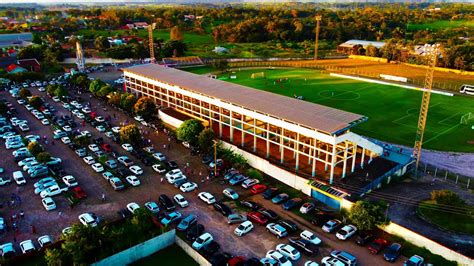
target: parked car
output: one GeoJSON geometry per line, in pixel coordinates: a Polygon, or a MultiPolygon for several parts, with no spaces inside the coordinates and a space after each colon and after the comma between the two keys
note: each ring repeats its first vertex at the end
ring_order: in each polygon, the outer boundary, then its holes
{"type": "Polygon", "coordinates": [[[27,240],[20,242],[20,244],[19,244],[21,252],[24,254],[30,253],[35,251],[36,249],[34,245],[32,240],[27,240]]]}
{"type": "Polygon", "coordinates": [[[197,189],[198,185],[196,183],[192,182],[186,182],[180,186],[180,190],[183,192],[190,192],[196,189],[197,189]]]}
{"type": "Polygon", "coordinates": [[[250,189],[250,193],[255,195],[258,194],[259,194],[267,190],[267,186],[262,184],[255,184],[257,185],[253,185],[250,189]]]}
{"type": "Polygon", "coordinates": [[[264,216],[273,221],[277,220],[279,217],[277,213],[269,209],[266,209],[262,208],[262,209],[258,211],[264,215],[264,216]]]}
{"type": "Polygon", "coordinates": [[[222,202],[217,202],[213,204],[214,209],[218,211],[223,215],[227,217],[228,216],[231,214],[232,214],[232,209],[224,203],[222,202]]]}
{"type": "Polygon", "coordinates": [[[192,226],[188,229],[188,230],[186,234],[186,238],[187,240],[192,242],[198,237],[202,234],[204,233],[204,226],[200,224],[196,224],[192,226]]]}
{"type": "Polygon", "coordinates": [[[336,237],[341,240],[346,240],[353,236],[357,231],[357,228],[353,225],[346,225],[340,229],[336,234],[336,237]]]}
{"type": "Polygon", "coordinates": [[[250,232],[254,227],[251,221],[244,221],[234,230],[234,234],[236,234],[238,236],[242,236],[250,232]]]}
{"type": "Polygon", "coordinates": [[[203,201],[209,205],[215,203],[216,201],[213,195],[207,192],[200,192],[198,195],[199,198],[203,201]]]}
{"type": "Polygon", "coordinates": [[[378,238],[376,239],[370,243],[369,242],[368,248],[371,253],[376,254],[377,254],[382,250],[389,245],[389,242],[386,240],[382,238],[378,238]]]}
{"type": "Polygon", "coordinates": [[[424,258],[418,255],[413,255],[413,256],[408,259],[408,260],[404,262],[404,266],[420,266],[424,265],[424,258]]]}
{"type": "Polygon", "coordinates": [[[188,206],[189,206],[189,202],[180,194],[176,194],[173,198],[176,203],[181,207],[184,208],[188,206]]]}
{"type": "Polygon", "coordinates": [[[166,168],[163,165],[159,164],[156,164],[152,165],[153,170],[159,173],[160,174],[164,174],[166,172],[166,168]]]}
{"type": "Polygon", "coordinates": [[[127,210],[131,213],[134,214],[136,210],[140,209],[140,207],[137,203],[133,202],[129,203],[126,206],[127,210]]]}
{"type": "Polygon", "coordinates": [[[279,252],[274,250],[271,250],[266,253],[266,257],[272,259],[278,263],[275,265],[286,266],[291,266],[292,264],[284,255],[279,252]]]}
{"type": "Polygon", "coordinates": [[[223,190],[223,194],[227,197],[233,200],[237,200],[239,197],[239,196],[234,190],[230,188],[227,188],[223,190]]]}
{"type": "Polygon", "coordinates": [[[175,209],[176,208],[172,201],[171,200],[167,195],[163,194],[161,194],[158,199],[159,203],[162,205],[165,210],[170,211],[175,209]]]}
{"type": "Polygon", "coordinates": [[[161,224],[166,225],[164,226],[180,221],[180,219],[182,215],[180,212],[175,211],[168,214],[161,220],[161,224]]]}
{"type": "Polygon", "coordinates": [[[273,234],[278,238],[282,238],[287,236],[288,234],[287,230],[285,228],[278,224],[274,223],[270,223],[266,225],[266,227],[267,231],[273,234]]]}
{"type": "Polygon", "coordinates": [[[83,225],[88,226],[95,227],[99,224],[99,220],[98,216],[91,212],[87,213],[84,213],[78,216],[79,220],[83,225]]]}
{"type": "Polygon", "coordinates": [[[158,205],[157,203],[153,201],[149,201],[144,204],[145,208],[149,210],[150,212],[155,213],[153,214],[159,213],[160,210],[158,205]]]}
{"type": "Polygon", "coordinates": [[[205,233],[200,236],[193,242],[192,247],[197,250],[199,250],[206,245],[210,243],[213,239],[212,235],[209,233],[205,233]]]}
{"type": "Polygon", "coordinates": [[[338,229],[342,224],[340,220],[335,219],[327,222],[322,226],[322,230],[328,233],[331,233],[338,229]]]}
{"type": "Polygon", "coordinates": [[[302,200],[301,198],[293,198],[288,200],[282,205],[283,209],[288,210],[290,210],[294,208],[299,206],[301,204],[302,200]]]}
{"type": "Polygon", "coordinates": [[[282,219],[284,220],[279,220],[277,223],[282,226],[290,232],[294,232],[298,230],[298,228],[297,224],[287,219],[282,219]]]}
{"type": "Polygon", "coordinates": [[[308,230],[305,230],[300,233],[300,237],[310,242],[315,245],[320,245],[322,243],[321,239],[317,237],[314,233],[308,230]]]}
{"type": "Polygon", "coordinates": [[[288,258],[289,258],[294,261],[300,259],[301,255],[299,251],[292,246],[287,244],[280,244],[276,246],[276,250],[288,258]]]}
{"type": "Polygon", "coordinates": [[[220,248],[220,245],[214,240],[212,240],[206,245],[201,248],[201,252],[203,255],[208,257],[218,252],[220,248]]]}
{"type": "Polygon", "coordinates": [[[257,179],[247,179],[242,182],[242,187],[245,188],[249,188],[259,183],[259,180],[257,179]]]}
{"type": "Polygon", "coordinates": [[[303,214],[307,214],[312,211],[315,207],[315,204],[311,202],[307,202],[303,204],[300,208],[300,212],[303,214]]]}
{"type": "Polygon", "coordinates": [[[87,194],[86,193],[81,187],[77,186],[70,189],[70,190],[74,198],[79,199],[83,199],[87,198],[87,194]]]}
{"type": "Polygon", "coordinates": [[[130,175],[125,178],[127,182],[131,185],[135,187],[140,185],[141,183],[139,179],[135,176],[134,175],[130,175]]]}
{"type": "Polygon", "coordinates": [[[268,220],[264,215],[259,212],[251,212],[247,214],[247,219],[261,225],[265,225],[268,221],[268,220]]]}
{"type": "Polygon", "coordinates": [[[188,216],[181,220],[177,227],[175,228],[179,231],[185,231],[190,228],[197,223],[196,215],[190,214],[188,216]]]}
{"type": "Polygon", "coordinates": [[[240,201],[240,204],[253,210],[257,210],[260,209],[260,204],[259,206],[256,202],[247,200],[244,200],[240,201]]]}
{"type": "Polygon", "coordinates": [[[282,193],[272,198],[272,202],[275,204],[280,204],[287,200],[289,198],[288,194],[284,193],[282,193]]]}
{"type": "Polygon", "coordinates": [[[230,224],[238,223],[242,222],[247,221],[247,219],[244,215],[238,214],[234,213],[236,214],[229,214],[227,217],[227,223],[230,224]]]}
{"type": "Polygon", "coordinates": [[[290,238],[289,240],[292,245],[293,246],[300,251],[309,256],[317,255],[319,250],[319,249],[316,245],[309,241],[303,238],[290,238]]]}
{"type": "Polygon", "coordinates": [[[357,264],[357,259],[355,256],[348,252],[340,250],[334,250],[330,253],[331,257],[335,258],[344,263],[344,265],[351,266],[356,266],[357,264]]]}
{"type": "Polygon", "coordinates": [[[395,262],[396,260],[399,256],[401,252],[401,244],[397,243],[393,243],[385,250],[384,255],[384,259],[389,262],[395,262]]]}
{"type": "Polygon", "coordinates": [[[365,232],[359,232],[359,234],[357,236],[355,241],[357,245],[363,246],[370,242],[374,239],[374,237],[371,233],[365,232]]]}
{"type": "Polygon", "coordinates": [[[42,203],[44,207],[47,211],[50,211],[56,209],[56,205],[54,201],[51,197],[46,197],[42,199],[42,203]]]}
{"type": "Polygon", "coordinates": [[[53,240],[51,236],[47,235],[44,235],[38,238],[38,242],[40,246],[40,248],[42,248],[50,245],[53,244],[53,240]]]}
{"type": "Polygon", "coordinates": [[[125,189],[125,187],[121,180],[120,179],[116,177],[113,177],[109,179],[109,182],[115,191],[117,191],[125,189]]]}

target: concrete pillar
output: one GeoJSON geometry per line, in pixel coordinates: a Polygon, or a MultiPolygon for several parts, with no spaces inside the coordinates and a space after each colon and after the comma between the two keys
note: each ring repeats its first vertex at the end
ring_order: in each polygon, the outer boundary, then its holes
{"type": "Polygon", "coordinates": [[[253,144],[253,151],[256,152],[257,139],[256,134],[257,136],[256,120],[254,117],[254,126],[253,133],[254,137],[253,144]]]}
{"type": "Polygon", "coordinates": [[[316,146],[314,146],[313,151],[313,156],[314,156],[312,164],[312,176],[313,178],[316,174],[316,162],[317,164],[316,155],[316,146]]]}
{"type": "Polygon", "coordinates": [[[357,153],[357,145],[354,144],[353,147],[353,154],[352,161],[351,172],[352,174],[355,170],[356,157],[357,153]]]}
{"type": "Polygon", "coordinates": [[[245,144],[244,140],[245,136],[244,125],[244,115],[241,115],[241,145],[243,148],[245,144]]]}
{"type": "Polygon", "coordinates": [[[270,134],[270,127],[268,122],[266,125],[266,131],[267,129],[266,136],[266,158],[269,158],[270,154],[270,144],[269,140],[270,134]]]}
{"type": "Polygon", "coordinates": [[[223,132],[222,125],[222,107],[219,107],[219,115],[218,113],[219,121],[219,135],[221,139],[223,134],[222,130],[223,132]]]}
{"type": "Polygon", "coordinates": [[[295,149],[294,153],[296,158],[295,169],[295,170],[299,170],[299,156],[300,158],[299,149],[300,148],[299,141],[299,133],[297,133],[297,136],[294,149],[295,149]]]}
{"type": "Polygon", "coordinates": [[[325,171],[329,170],[328,169],[329,152],[329,147],[327,143],[326,145],[326,149],[325,162],[325,171]]]}
{"type": "Polygon", "coordinates": [[[362,154],[360,166],[363,170],[364,167],[365,155],[366,151],[365,148],[362,148],[362,154]]]}
{"type": "Polygon", "coordinates": [[[346,174],[346,169],[348,157],[347,154],[348,156],[348,145],[346,142],[345,146],[343,158],[343,165],[342,178],[345,178],[346,174]]]}
{"type": "Polygon", "coordinates": [[[233,143],[233,135],[234,131],[233,124],[233,113],[230,109],[230,114],[229,112],[230,116],[229,115],[230,119],[230,123],[229,121],[230,127],[230,142],[233,143]]]}
{"type": "Polygon", "coordinates": [[[330,174],[330,184],[333,184],[334,170],[336,158],[336,146],[334,143],[332,151],[331,165],[330,174]]]}
{"type": "Polygon", "coordinates": [[[369,159],[368,163],[371,163],[373,155],[372,151],[369,151],[369,159]]]}
{"type": "Polygon", "coordinates": [[[283,165],[284,161],[284,142],[283,138],[284,134],[284,130],[282,127],[281,131],[280,140],[280,161],[283,165]]]}

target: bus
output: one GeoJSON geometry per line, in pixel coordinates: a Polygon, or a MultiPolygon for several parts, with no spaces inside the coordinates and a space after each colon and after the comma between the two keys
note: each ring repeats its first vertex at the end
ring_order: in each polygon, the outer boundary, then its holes
{"type": "Polygon", "coordinates": [[[460,87],[460,93],[466,94],[469,95],[474,95],[474,85],[469,85],[465,84],[460,87]]]}

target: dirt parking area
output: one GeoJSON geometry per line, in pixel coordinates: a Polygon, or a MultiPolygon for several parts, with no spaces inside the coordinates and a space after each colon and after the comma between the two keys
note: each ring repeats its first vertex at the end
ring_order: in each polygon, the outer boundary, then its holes
{"type": "MultiPolygon", "coordinates": [[[[19,229],[15,232],[11,229],[2,236],[2,242],[18,242],[28,239],[37,239],[40,235],[48,234],[58,239],[63,228],[78,222],[78,215],[85,212],[94,212],[104,220],[119,219],[117,212],[131,202],[135,202],[142,206],[147,201],[158,201],[159,194],[166,194],[171,197],[179,192],[190,202],[190,207],[177,209],[185,215],[192,213],[198,216],[198,223],[205,225],[206,231],[211,233],[221,246],[221,250],[232,254],[248,257],[264,257],[267,251],[273,249],[280,243],[288,243],[287,239],[280,240],[266,231],[264,227],[256,225],[255,229],[243,237],[237,237],[232,233],[237,225],[228,225],[224,216],[199,200],[196,193],[183,193],[166,182],[160,183],[161,176],[132,156],[118,145],[89,125],[78,123],[79,130],[87,130],[93,134],[92,138],[103,137],[105,142],[111,145],[114,151],[120,155],[126,155],[144,170],[144,174],[140,176],[141,183],[140,187],[132,187],[122,191],[114,191],[108,182],[80,159],[73,150],[58,140],[52,141],[52,130],[50,126],[43,126],[25,107],[20,105],[6,92],[1,92],[0,97],[7,99],[16,106],[18,118],[29,120],[30,131],[26,133],[46,136],[47,144],[44,140],[40,141],[49,153],[62,159],[65,172],[74,176],[88,195],[86,199],[71,209],[65,197],[61,196],[54,196],[58,209],[48,212],[42,206],[40,196],[33,193],[33,184],[36,180],[27,177],[27,186],[19,187],[13,183],[0,188],[2,201],[8,202],[13,192],[21,198],[21,205],[17,204],[11,208],[5,203],[0,212],[10,226],[14,222],[19,229]],[[11,221],[10,217],[23,210],[26,216],[11,221]],[[105,193],[105,201],[100,200],[105,193]]],[[[234,187],[242,199],[250,198],[275,211],[283,218],[290,219],[296,222],[301,230],[309,229],[315,232],[325,242],[317,256],[310,258],[303,256],[295,265],[302,265],[308,260],[319,261],[333,249],[343,249],[356,255],[360,265],[388,265],[381,256],[370,255],[365,247],[356,246],[352,240],[345,242],[336,240],[335,235],[326,234],[300,217],[277,206],[259,196],[251,196],[249,192],[239,186],[234,187]]],[[[200,157],[191,155],[188,149],[180,144],[170,141],[166,135],[144,127],[145,135],[154,147],[182,167],[188,163],[193,172],[187,178],[199,184],[199,192],[206,191],[212,193],[218,199],[223,197],[222,190],[228,186],[219,182],[202,180],[207,172],[206,166],[201,163],[200,157]],[[169,145],[170,149],[163,149],[163,145],[169,145]]],[[[90,103],[91,109],[104,117],[110,117],[112,125],[134,123],[134,119],[101,103],[87,94],[82,94],[83,103],[90,103]]],[[[11,176],[13,171],[19,170],[11,155],[12,150],[6,150],[2,147],[0,153],[3,159],[1,165],[7,171],[3,174],[11,176]]],[[[55,116],[72,115],[59,103],[53,102],[49,97],[35,89],[30,89],[34,94],[40,95],[56,108],[55,116]]],[[[404,258],[399,258],[398,265],[402,262],[404,258]]]]}

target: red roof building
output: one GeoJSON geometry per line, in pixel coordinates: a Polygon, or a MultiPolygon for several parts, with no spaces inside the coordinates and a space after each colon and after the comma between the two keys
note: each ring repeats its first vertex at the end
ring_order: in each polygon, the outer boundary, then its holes
{"type": "Polygon", "coordinates": [[[17,61],[17,64],[22,67],[28,70],[29,71],[37,72],[41,71],[41,66],[39,62],[34,58],[30,59],[22,59],[17,61]]]}

